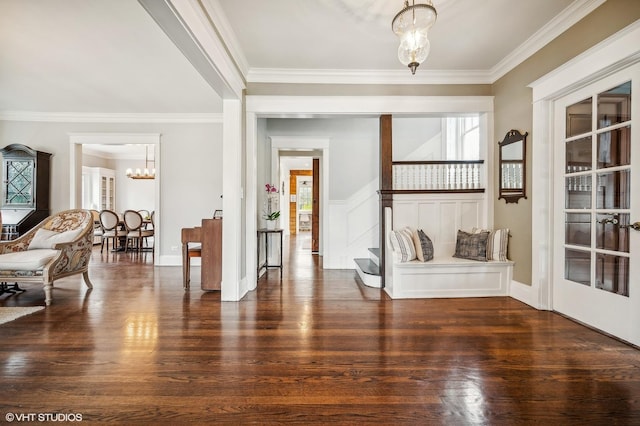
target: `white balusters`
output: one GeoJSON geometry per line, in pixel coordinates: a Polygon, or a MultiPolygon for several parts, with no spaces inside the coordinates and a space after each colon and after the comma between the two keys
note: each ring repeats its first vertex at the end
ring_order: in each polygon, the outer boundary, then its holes
{"type": "MultiPolygon", "coordinates": [[[[460,190],[477,189],[481,187],[480,178],[481,174],[481,163],[444,163],[394,164],[392,170],[392,189],[397,190],[449,190],[453,191],[460,190]]],[[[521,166],[511,165],[503,165],[502,173],[504,187],[512,188],[522,184],[521,166]]]]}

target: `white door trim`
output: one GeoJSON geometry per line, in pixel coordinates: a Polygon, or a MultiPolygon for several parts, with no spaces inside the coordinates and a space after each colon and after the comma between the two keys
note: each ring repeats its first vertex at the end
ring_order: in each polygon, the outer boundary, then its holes
{"type": "Polygon", "coordinates": [[[553,184],[554,180],[553,167],[554,162],[553,143],[554,131],[553,102],[557,99],[605,76],[640,61],[640,21],[637,21],[529,85],[533,90],[532,169],[532,235],[537,236],[532,243],[532,290],[533,299],[530,304],[539,309],[552,309],[553,261],[554,257],[553,248],[554,222],[553,184]]]}
{"type": "Polygon", "coordinates": [[[69,183],[70,193],[70,204],[69,208],[82,208],[82,202],[81,180],[82,172],[82,145],[97,144],[107,145],[128,144],[133,144],[154,145],[154,156],[156,171],[156,177],[154,180],[155,201],[156,211],[154,219],[157,224],[154,230],[154,264],[158,265],[160,261],[161,245],[161,196],[160,192],[161,170],[161,133],[69,133],[70,149],[70,179],[69,183]]]}
{"type": "Polygon", "coordinates": [[[325,244],[328,240],[329,236],[329,228],[330,224],[326,222],[329,212],[329,199],[328,195],[329,181],[329,153],[330,139],[326,138],[308,137],[271,136],[271,162],[272,182],[279,182],[278,176],[280,175],[279,162],[280,151],[294,151],[298,150],[302,152],[321,152],[320,159],[320,192],[321,206],[319,214],[319,218],[321,234],[319,244],[319,255],[323,255],[325,244]]]}

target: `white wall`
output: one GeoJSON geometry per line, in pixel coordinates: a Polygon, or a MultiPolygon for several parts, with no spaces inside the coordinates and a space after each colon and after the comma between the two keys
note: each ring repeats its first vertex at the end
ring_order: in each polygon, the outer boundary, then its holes
{"type": "Polygon", "coordinates": [[[98,167],[110,169],[114,169],[115,167],[114,160],[109,159],[94,155],[83,153],[82,162],[83,166],[90,167],[98,167]]]}
{"type": "Polygon", "coordinates": [[[115,160],[116,184],[116,204],[118,212],[123,212],[126,210],[146,210],[150,212],[156,210],[155,203],[155,184],[153,180],[143,179],[131,179],[126,176],[126,169],[130,168],[134,169],[144,167],[144,160],[115,160]]]}
{"type": "Polygon", "coordinates": [[[442,117],[392,117],[393,161],[399,161],[416,160],[426,161],[443,159],[441,154],[442,150],[442,141],[440,136],[442,131],[442,117]]]}
{"type": "Polygon", "coordinates": [[[198,226],[204,217],[212,217],[214,210],[222,208],[222,174],[221,170],[222,124],[176,124],[154,123],[137,124],[89,123],[67,123],[0,121],[0,147],[13,143],[22,143],[34,149],[53,153],[51,168],[51,200],[53,213],[70,207],[69,181],[70,171],[69,133],[161,133],[161,162],[157,167],[161,176],[160,198],[162,203],[157,209],[161,222],[156,225],[161,227],[160,258],[156,260],[161,264],[181,264],[180,249],[180,231],[182,227],[198,226]]]}

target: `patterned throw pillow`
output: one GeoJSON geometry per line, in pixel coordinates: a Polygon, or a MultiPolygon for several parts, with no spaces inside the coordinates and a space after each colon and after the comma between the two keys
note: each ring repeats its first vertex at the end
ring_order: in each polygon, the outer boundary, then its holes
{"type": "Polygon", "coordinates": [[[425,234],[423,230],[419,230],[417,231],[419,238],[420,244],[423,255],[423,261],[428,261],[433,259],[434,255],[434,251],[433,244],[430,238],[425,234]]]}
{"type": "Polygon", "coordinates": [[[459,230],[458,229],[455,253],[452,257],[481,261],[487,261],[487,242],[490,232],[486,231],[482,231],[477,233],[469,233],[459,230]]]}
{"type": "Polygon", "coordinates": [[[416,259],[416,251],[413,242],[412,236],[405,229],[400,231],[390,231],[389,236],[390,242],[396,258],[399,262],[407,262],[416,259]]]}

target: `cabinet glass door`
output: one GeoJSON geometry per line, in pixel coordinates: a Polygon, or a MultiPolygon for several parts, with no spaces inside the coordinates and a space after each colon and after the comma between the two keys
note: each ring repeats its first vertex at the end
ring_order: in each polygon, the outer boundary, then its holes
{"type": "Polygon", "coordinates": [[[6,175],[4,205],[11,206],[32,206],[34,202],[33,194],[34,160],[7,160],[5,163],[5,177],[6,175]]]}

